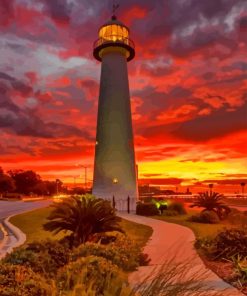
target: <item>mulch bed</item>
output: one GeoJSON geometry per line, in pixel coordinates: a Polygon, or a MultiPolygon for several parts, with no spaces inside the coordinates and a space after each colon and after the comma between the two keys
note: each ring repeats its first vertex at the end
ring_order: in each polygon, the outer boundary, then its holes
{"type": "Polygon", "coordinates": [[[200,256],[206,266],[210,269],[226,282],[230,284],[239,290],[245,295],[247,295],[247,281],[244,285],[240,283],[237,279],[237,274],[234,270],[233,264],[229,262],[215,261],[210,260],[203,255],[201,253],[200,256]]]}

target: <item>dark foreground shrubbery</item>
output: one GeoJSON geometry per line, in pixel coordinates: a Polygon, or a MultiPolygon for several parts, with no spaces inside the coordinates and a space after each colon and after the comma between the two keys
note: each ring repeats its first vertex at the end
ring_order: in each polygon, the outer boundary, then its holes
{"type": "Polygon", "coordinates": [[[136,213],[137,215],[150,216],[159,215],[159,211],[155,204],[150,202],[151,203],[137,203],[136,209],[136,213]]]}
{"type": "Polygon", "coordinates": [[[75,290],[80,291],[85,294],[76,294],[79,295],[119,295],[125,283],[127,286],[127,280],[122,271],[115,265],[109,261],[102,257],[92,256],[78,258],[76,261],[70,263],[59,271],[57,279],[58,285],[61,291],[66,292],[75,290]]]}
{"type": "Polygon", "coordinates": [[[20,248],[7,255],[3,261],[3,262],[15,265],[22,265],[31,268],[35,272],[42,274],[46,277],[54,276],[57,272],[58,268],[59,268],[65,265],[69,262],[70,254],[70,249],[66,244],[62,244],[57,241],[47,240],[45,241],[32,243],[25,247],[20,248]]]}
{"type": "Polygon", "coordinates": [[[113,264],[114,264],[125,271],[132,271],[136,269],[140,264],[146,263],[139,261],[144,258],[140,248],[127,237],[122,234],[117,234],[117,239],[113,242],[107,245],[97,244],[89,242],[80,246],[74,250],[71,257],[72,261],[74,261],[82,257],[86,257],[91,255],[95,256],[102,257],[108,260],[113,264]]]}
{"type": "Polygon", "coordinates": [[[247,291],[247,230],[232,229],[228,229],[221,232],[213,239],[198,239],[195,243],[195,247],[201,251],[210,260],[225,262],[230,262],[232,266],[235,274],[231,276],[230,280],[234,285],[238,287],[243,291],[247,291]]]}
{"type": "Polygon", "coordinates": [[[3,296],[45,296],[56,295],[56,289],[55,284],[53,284],[44,278],[40,275],[36,273],[30,268],[25,266],[17,265],[13,265],[1,262],[0,265],[0,295],[3,296]]]}
{"type": "MultiPolygon", "coordinates": [[[[82,296],[95,295],[111,295],[122,296],[123,291],[130,291],[126,282],[125,271],[133,271],[141,264],[148,264],[147,256],[141,253],[142,249],[125,235],[117,232],[104,233],[104,242],[108,236],[110,239],[108,244],[100,244],[100,239],[98,243],[88,242],[72,249],[62,241],[53,241],[49,240],[30,244],[26,247],[22,247],[14,251],[3,259],[1,263],[3,267],[0,274],[0,284],[6,284],[6,294],[2,294],[0,289],[0,295],[7,296],[13,295],[22,296],[43,296],[78,295],[82,296]],[[45,280],[46,284],[44,287],[44,294],[40,287],[45,280]],[[26,293],[27,285],[30,284],[30,294],[26,293]],[[22,294],[15,293],[17,289],[22,294]],[[53,291],[51,288],[52,284],[54,287],[53,291]],[[56,289],[60,291],[57,295],[56,289]],[[53,279],[52,283],[49,279],[53,279]],[[75,290],[77,294],[73,294],[75,290]]],[[[3,292],[3,286],[0,287],[3,292]]]]}
{"type": "MultiPolygon", "coordinates": [[[[204,285],[207,275],[197,271],[188,275],[187,271],[194,267],[191,259],[187,262],[181,263],[173,256],[159,268],[152,270],[145,280],[132,291],[127,282],[127,277],[123,270],[126,265],[125,260],[129,261],[131,257],[137,255],[128,245],[128,240],[123,244],[122,238],[116,237],[115,243],[124,249],[119,254],[120,258],[117,258],[117,247],[111,255],[109,250],[102,250],[111,246],[106,245],[101,245],[93,243],[87,243],[78,248],[74,248],[69,263],[58,269],[56,275],[51,277],[52,280],[34,272],[31,268],[24,266],[5,263],[0,263],[0,295],[3,296],[102,296],[157,296],[161,295],[166,296],[182,296],[185,291],[188,295],[203,296],[208,296],[208,290],[206,290],[204,285]],[[97,253],[97,255],[91,255],[91,253],[97,253]]],[[[210,295],[223,295],[216,292],[210,291],[210,295]]],[[[28,254],[33,251],[27,250],[28,254]]],[[[36,250],[37,244],[34,249],[36,250]]]]}
{"type": "Polygon", "coordinates": [[[238,255],[241,259],[247,257],[247,230],[230,229],[226,229],[218,234],[214,239],[197,239],[196,244],[195,242],[195,247],[203,250],[208,257],[220,260],[230,259],[234,256],[238,255]]]}

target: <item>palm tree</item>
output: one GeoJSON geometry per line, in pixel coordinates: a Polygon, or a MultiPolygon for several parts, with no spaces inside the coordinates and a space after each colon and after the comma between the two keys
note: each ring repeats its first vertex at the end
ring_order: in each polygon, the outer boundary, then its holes
{"type": "Polygon", "coordinates": [[[244,195],[244,188],[246,184],[244,183],[246,182],[241,182],[240,184],[242,188],[242,195],[244,195]]]}
{"type": "Polygon", "coordinates": [[[216,192],[210,192],[210,194],[207,190],[207,192],[199,193],[199,195],[192,205],[190,205],[191,208],[196,207],[200,207],[205,209],[202,211],[213,211],[218,215],[220,219],[222,219],[230,213],[230,208],[222,202],[222,200],[224,197],[224,195],[216,192]]]}
{"type": "Polygon", "coordinates": [[[75,246],[92,239],[95,234],[111,231],[116,231],[123,232],[119,225],[121,218],[117,217],[114,209],[111,207],[110,202],[102,199],[96,198],[94,196],[86,195],[87,196],[75,197],[70,197],[62,201],[64,202],[53,204],[54,209],[47,219],[50,220],[43,225],[44,229],[52,232],[56,234],[62,231],[69,232],[70,234],[70,240],[71,246],[75,246]]]}

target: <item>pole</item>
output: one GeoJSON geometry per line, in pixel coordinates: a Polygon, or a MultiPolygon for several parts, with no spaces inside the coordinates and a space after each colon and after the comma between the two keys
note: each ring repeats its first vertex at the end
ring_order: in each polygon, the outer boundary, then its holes
{"type": "Polygon", "coordinates": [[[56,178],[56,193],[58,196],[58,180],[56,178]]]}
{"type": "Polygon", "coordinates": [[[112,205],[115,210],[116,203],[115,205],[115,198],[113,194],[112,205]]]}
{"type": "Polygon", "coordinates": [[[127,202],[127,211],[129,215],[130,212],[130,198],[128,195],[127,202]]]}
{"type": "Polygon", "coordinates": [[[87,190],[87,168],[85,165],[84,169],[85,167],[85,194],[87,190]]]}

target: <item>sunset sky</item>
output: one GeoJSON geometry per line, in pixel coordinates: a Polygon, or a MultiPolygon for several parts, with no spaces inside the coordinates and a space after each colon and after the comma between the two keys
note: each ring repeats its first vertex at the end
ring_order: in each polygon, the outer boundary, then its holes
{"type": "MultiPolygon", "coordinates": [[[[136,46],[136,58],[128,64],[136,155],[139,171],[140,182],[161,185],[173,188],[177,186],[182,189],[188,186],[194,191],[200,190],[209,183],[214,183],[216,187],[227,192],[240,191],[240,180],[247,182],[247,0],[119,0],[118,18],[128,26],[136,46]]],[[[92,53],[93,42],[97,39],[98,28],[110,18],[112,1],[100,0],[0,0],[0,166],[6,171],[13,169],[33,169],[45,179],[53,180],[59,178],[66,183],[73,183],[76,176],[76,183],[83,183],[84,171],[82,165],[88,166],[88,179],[93,180],[93,164],[100,71],[101,64],[94,59],[92,53]]]]}

